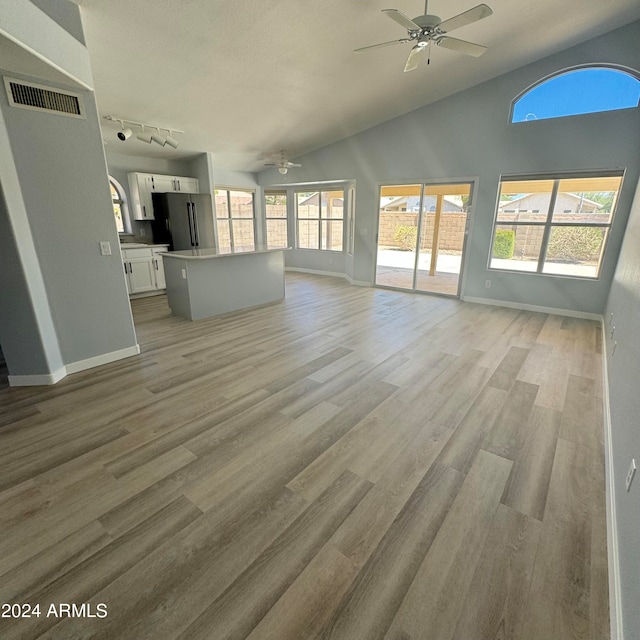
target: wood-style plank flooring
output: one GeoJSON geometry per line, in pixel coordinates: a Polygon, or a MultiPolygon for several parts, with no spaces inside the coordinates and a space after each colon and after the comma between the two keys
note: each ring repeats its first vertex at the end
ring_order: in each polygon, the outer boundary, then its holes
{"type": "Polygon", "coordinates": [[[10,389],[0,382],[0,602],[40,604],[41,617],[0,619],[1,639],[258,640],[606,640],[609,636],[603,447],[600,329],[596,322],[349,285],[338,279],[295,274],[288,276],[284,302],[194,323],[171,316],[164,296],[132,303],[142,355],[69,377],[53,387],[10,389]],[[65,602],[95,614],[99,603],[107,605],[107,618],[46,615],[65,602]]]}

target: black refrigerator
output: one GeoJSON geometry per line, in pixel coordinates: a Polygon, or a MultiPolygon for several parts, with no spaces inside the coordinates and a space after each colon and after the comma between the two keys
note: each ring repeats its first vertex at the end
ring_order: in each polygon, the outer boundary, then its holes
{"type": "Polygon", "coordinates": [[[212,197],[208,194],[158,193],[152,193],[154,218],[151,222],[154,242],[158,244],[170,244],[169,251],[187,250],[194,248],[211,248],[215,247],[212,197]]]}

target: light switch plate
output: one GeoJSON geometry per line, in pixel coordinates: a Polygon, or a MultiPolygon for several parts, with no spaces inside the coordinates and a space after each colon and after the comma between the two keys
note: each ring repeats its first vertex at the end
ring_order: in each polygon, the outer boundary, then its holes
{"type": "Polygon", "coordinates": [[[632,459],[630,465],[627,475],[626,480],[626,490],[629,491],[635,474],[637,467],[636,459],[632,459]]]}
{"type": "Polygon", "coordinates": [[[111,246],[109,241],[104,241],[106,242],[101,242],[99,243],[100,247],[100,251],[102,256],[107,256],[112,255],[111,246]]]}

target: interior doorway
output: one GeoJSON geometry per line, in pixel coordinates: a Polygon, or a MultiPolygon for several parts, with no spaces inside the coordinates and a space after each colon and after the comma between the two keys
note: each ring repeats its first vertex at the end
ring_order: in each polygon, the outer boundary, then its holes
{"type": "Polygon", "coordinates": [[[401,185],[383,185],[380,190],[379,215],[375,284],[379,286],[459,297],[469,213],[471,205],[473,182],[431,183],[401,185]]]}

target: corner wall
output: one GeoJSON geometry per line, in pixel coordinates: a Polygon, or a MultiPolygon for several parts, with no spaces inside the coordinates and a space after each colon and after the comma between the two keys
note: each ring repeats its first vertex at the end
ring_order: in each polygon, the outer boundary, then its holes
{"type": "Polygon", "coordinates": [[[618,564],[620,584],[622,624],[626,640],[640,637],[640,471],[636,472],[630,491],[626,492],[625,479],[632,457],[640,465],[640,258],[640,185],[639,181],[631,210],[623,244],[605,310],[605,355],[608,374],[611,426],[610,479],[616,519],[618,564]]]}
{"type": "MultiPolygon", "coordinates": [[[[4,196],[3,229],[13,241],[13,268],[3,286],[19,290],[23,300],[32,300],[32,311],[25,302],[9,323],[3,317],[1,333],[10,376],[21,375],[20,384],[42,383],[42,374],[50,383],[64,375],[139,352],[125,282],[107,177],[107,170],[94,95],[91,90],[78,88],[71,79],[72,71],[89,68],[88,53],[78,40],[61,30],[60,25],[30,2],[15,0],[11,17],[18,30],[12,42],[18,43],[21,28],[29,39],[16,57],[3,59],[0,75],[6,74],[55,88],[71,88],[80,94],[84,107],[84,118],[67,117],[60,114],[10,107],[4,90],[0,92],[0,114],[6,141],[2,149],[2,189],[4,196]],[[34,70],[28,56],[36,57],[39,65],[47,65],[46,51],[55,60],[51,63],[61,74],[69,62],[69,84],[25,73],[25,69],[34,70]],[[29,356],[24,341],[43,342],[48,371],[42,372],[29,356]],[[50,327],[39,322],[39,334],[30,319],[30,314],[41,310],[40,320],[49,318],[50,327]],[[47,46],[37,55],[30,53],[33,38],[47,46]],[[101,256],[100,242],[110,242],[112,255],[101,256]]],[[[58,5],[67,13],[79,10],[65,0],[51,0],[51,11],[58,5]]]]}

